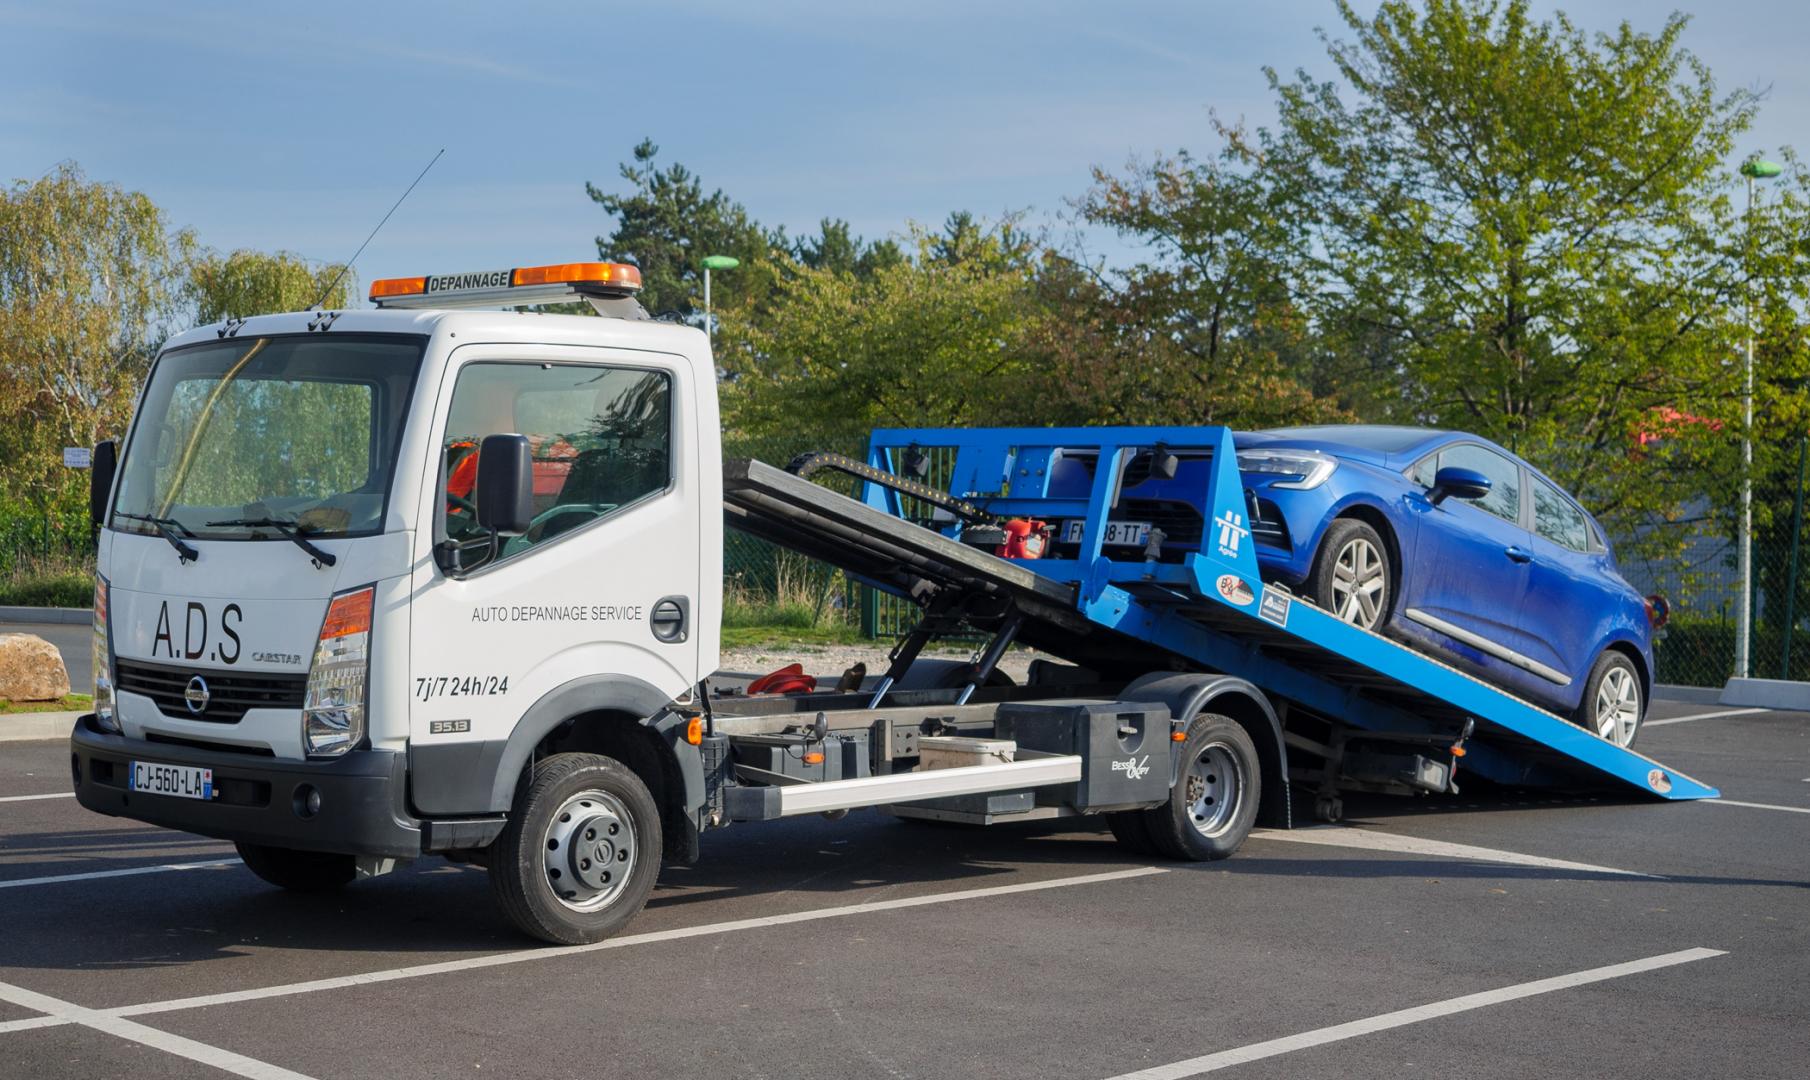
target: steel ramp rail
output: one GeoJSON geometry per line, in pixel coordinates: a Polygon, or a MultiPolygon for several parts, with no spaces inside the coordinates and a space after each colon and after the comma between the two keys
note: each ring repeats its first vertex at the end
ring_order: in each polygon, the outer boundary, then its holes
{"type": "MultiPolygon", "coordinates": [[[[1276,696],[1317,714],[1377,733],[1457,733],[1469,719],[1477,725],[1463,768],[1502,782],[1591,786],[1605,782],[1668,799],[1716,798],[1716,789],[1631,750],[1623,749],[1539,707],[1399,643],[1349,624],[1259,578],[1230,428],[895,429],[873,432],[868,464],[893,471],[895,455],[916,448],[955,449],[954,464],[947,467],[949,492],[997,515],[1054,520],[1086,515],[1077,559],[1006,560],[970,548],[974,570],[997,565],[1000,577],[1026,570],[1075,590],[1075,606],[1093,624],[1202,667],[1243,677],[1276,696]],[[1103,553],[1104,532],[1125,466],[1156,448],[1211,456],[1199,548],[1178,563],[1114,560],[1103,553]],[[1044,479],[1062,453],[1093,458],[1092,487],[1085,499],[1043,497],[1044,479]]],[[[871,508],[895,515],[895,524],[954,543],[949,537],[899,520],[899,494],[869,483],[863,497],[871,508]]],[[[1049,651],[1085,664],[1086,642],[1047,643],[1049,651]]]]}

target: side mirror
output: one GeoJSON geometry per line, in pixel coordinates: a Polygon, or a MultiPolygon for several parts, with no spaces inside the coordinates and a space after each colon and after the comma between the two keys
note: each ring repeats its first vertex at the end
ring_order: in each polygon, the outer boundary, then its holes
{"type": "Polygon", "coordinates": [[[103,524],[117,468],[117,441],[105,440],[95,446],[92,453],[90,484],[90,510],[91,522],[97,527],[103,524]]]}
{"type": "Polygon", "coordinates": [[[1489,493],[1493,484],[1488,477],[1474,469],[1452,466],[1441,468],[1437,471],[1433,487],[1428,492],[1429,500],[1436,505],[1452,495],[1465,500],[1481,498],[1489,493]]]}
{"type": "Polygon", "coordinates": [[[527,437],[519,434],[492,434],[484,437],[480,445],[474,493],[479,526],[498,535],[519,535],[526,532],[532,520],[532,466],[530,445],[527,437]]]}

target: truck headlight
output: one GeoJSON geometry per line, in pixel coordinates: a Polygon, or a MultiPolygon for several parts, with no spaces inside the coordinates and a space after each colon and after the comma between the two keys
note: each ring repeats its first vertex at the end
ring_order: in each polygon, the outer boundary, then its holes
{"type": "Polygon", "coordinates": [[[109,605],[108,582],[97,574],[93,608],[91,657],[94,676],[93,706],[97,725],[107,731],[120,734],[121,728],[115,714],[115,707],[108,609],[109,605]]]}
{"type": "Polygon", "coordinates": [[[1271,486],[1285,489],[1310,490],[1321,485],[1330,477],[1337,467],[1337,459],[1315,451],[1245,450],[1237,452],[1237,464],[1242,473],[1285,476],[1290,478],[1275,481],[1271,486]]]}
{"type": "Polygon", "coordinates": [[[365,737],[371,626],[374,600],[374,585],[334,596],[322,624],[309,674],[302,716],[302,732],[305,751],[311,756],[332,757],[346,753],[361,742],[365,737]]]}

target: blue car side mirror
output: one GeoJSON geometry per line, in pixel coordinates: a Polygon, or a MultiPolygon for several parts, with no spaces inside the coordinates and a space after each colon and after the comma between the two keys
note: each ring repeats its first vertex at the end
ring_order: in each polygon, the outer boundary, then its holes
{"type": "Polygon", "coordinates": [[[1466,500],[1480,498],[1488,494],[1492,485],[1490,478],[1475,470],[1456,466],[1439,468],[1435,476],[1434,484],[1427,494],[1430,500],[1435,506],[1451,495],[1466,500]]]}

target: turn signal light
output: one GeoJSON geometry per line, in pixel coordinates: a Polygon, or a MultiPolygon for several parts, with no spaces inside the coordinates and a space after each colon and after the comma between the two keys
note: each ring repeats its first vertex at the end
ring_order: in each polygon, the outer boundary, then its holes
{"type": "Polygon", "coordinates": [[[1172,732],[1171,738],[1173,742],[1180,743],[1186,742],[1188,737],[1186,732],[1177,730],[1172,732]]]}
{"type": "Polygon", "coordinates": [[[686,742],[693,746],[700,746],[702,741],[704,725],[701,717],[693,717],[688,721],[686,732],[686,742]]]}
{"type": "Polygon", "coordinates": [[[803,762],[808,765],[819,765],[824,762],[825,756],[822,751],[810,751],[803,754],[803,762]]]}

